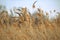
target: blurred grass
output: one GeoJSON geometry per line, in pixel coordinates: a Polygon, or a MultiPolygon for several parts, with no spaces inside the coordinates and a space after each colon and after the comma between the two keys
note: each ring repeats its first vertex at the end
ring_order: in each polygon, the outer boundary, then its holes
{"type": "MultiPolygon", "coordinates": [[[[20,13],[20,16],[16,17],[14,17],[7,15],[10,14],[6,11],[4,11],[0,12],[0,40],[60,40],[60,13],[57,18],[53,20],[49,20],[48,13],[46,13],[46,16],[44,16],[43,11],[40,9],[37,10],[40,12],[35,13],[30,15],[26,8],[23,8],[21,12],[22,12],[22,17],[20,13]]],[[[55,11],[54,10],[54,12],[55,12],[55,11]]]]}

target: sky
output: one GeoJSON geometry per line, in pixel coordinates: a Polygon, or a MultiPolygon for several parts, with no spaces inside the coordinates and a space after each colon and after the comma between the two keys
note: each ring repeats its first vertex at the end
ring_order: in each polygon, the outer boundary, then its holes
{"type": "MultiPolygon", "coordinates": [[[[34,1],[36,1],[36,0],[0,0],[0,4],[6,5],[5,6],[9,9],[10,9],[14,7],[27,7],[28,9],[32,9],[32,3],[33,5],[34,1]]],[[[53,9],[59,10],[60,8],[60,0],[37,0],[37,1],[35,5],[36,5],[36,8],[41,8],[45,10],[46,11],[53,9]]]]}
{"type": "MultiPolygon", "coordinates": [[[[58,11],[60,11],[60,0],[0,0],[0,4],[4,5],[8,8],[6,9],[12,9],[14,7],[27,7],[31,13],[32,12],[34,12],[32,11],[37,9],[37,8],[41,8],[45,11],[47,11],[54,10],[54,9],[58,11]],[[36,5],[36,8],[35,9],[32,8],[32,4],[36,1],[37,1],[35,5],[36,5]]],[[[54,16],[53,14],[52,16],[54,16]]]]}

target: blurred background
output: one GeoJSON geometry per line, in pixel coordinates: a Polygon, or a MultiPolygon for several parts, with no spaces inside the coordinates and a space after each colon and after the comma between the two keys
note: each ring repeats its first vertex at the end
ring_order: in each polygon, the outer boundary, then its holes
{"type": "MultiPolygon", "coordinates": [[[[43,9],[44,12],[48,11],[47,12],[53,11],[52,10],[56,10],[56,12],[59,12],[60,11],[60,0],[0,0],[0,4],[1,6],[0,6],[0,9],[8,9],[9,10],[12,9],[16,7],[18,8],[18,7],[27,7],[27,9],[29,9],[30,12],[31,12],[31,15],[33,12],[37,11],[37,8],[40,8],[43,9]],[[35,4],[36,7],[35,8],[32,8],[32,6],[35,1],[37,1],[35,4]],[[3,6],[3,7],[2,6],[3,6]],[[2,8],[1,7],[2,7],[2,8]]],[[[53,17],[56,15],[54,12],[51,12],[51,14],[48,16],[53,17]]]]}
{"type": "Polygon", "coordinates": [[[27,7],[31,12],[32,10],[32,4],[35,2],[33,1],[37,1],[35,5],[36,5],[36,8],[41,8],[45,11],[47,11],[55,9],[59,11],[60,11],[60,0],[0,0],[0,4],[5,5],[7,9],[10,9],[14,7],[27,7]]]}

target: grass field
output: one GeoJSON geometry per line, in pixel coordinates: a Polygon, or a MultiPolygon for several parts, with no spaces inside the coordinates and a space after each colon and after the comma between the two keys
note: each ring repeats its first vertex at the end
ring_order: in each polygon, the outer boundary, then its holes
{"type": "MultiPolygon", "coordinates": [[[[39,9],[37,10],[40,11],[34,14],[29,14],[29,12],[25,9],[27,8],[23,8],[21,12],[23,13],[18,15],[20,16],[16,17],[14,17],[7,15],[10,14],[6,11],[4,11],[0,12],[0,40],[60,40],[60,13],[57,18],[52,20],[49,20],[48,15],[48,13],[46,13],[46,16],[44,16],[43,11],[39,9]]],[[[58,14],[58,13],[57,12],[57,14],[58,14]]]]}

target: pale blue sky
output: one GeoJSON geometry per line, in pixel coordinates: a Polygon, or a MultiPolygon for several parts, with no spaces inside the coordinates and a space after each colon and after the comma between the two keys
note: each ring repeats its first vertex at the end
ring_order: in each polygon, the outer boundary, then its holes
{"type": "MultiPolygon", "coordinates": [[[[33,11],[32,4],[33,4],[35,0],[0,0],[0,4],[4,5],[8,8],[6,9],[10,9],[14,7],[26,7],[30,10],[31,14],[33,11]]],[[[35,9],[40,8],[41,8],[45,11],[47,11],[54,10],[54,9],[58,11],[60,11],[60,0],[37,0],[36,7],[35,9]]],[[[51,18],[55,16],[57,14],[53,13],[49,15],[51,18]]]]}
{"type": "MultiPolygon", "coordinates": [[[[29,9],[30,9],[31,12],[32,10],[32,5],[35,0],[0,0],[0,4],[6,5],[7,8],[10,9],[14,7],[25,7],[25,6],[29,9]]],[[[38,8],[39,7],[45,10],[45,11],[49,11],[50,10],[55,9],[60,11],[60,0],[37,0],[36,7],[38,8]]]]}

